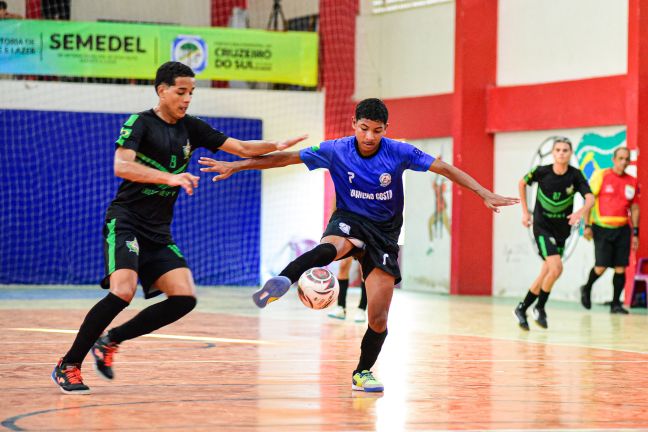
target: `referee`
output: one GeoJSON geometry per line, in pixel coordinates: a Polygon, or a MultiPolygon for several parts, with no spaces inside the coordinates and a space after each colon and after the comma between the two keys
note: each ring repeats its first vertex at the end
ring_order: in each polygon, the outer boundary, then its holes
{"type": "Polygon", "coordinates": [[[131,115],[126,121],[115,144],[114,173],[123,180],[114,199],[108,208],[103,232],[106,275],[101,284],[109,293],[88,312],[69,351],[60,359],[50,376],[64,394],[87,394],[91,390],[83,383],[80,366],[91,347],[97,372],[104,378],[112,380],[114,376],[112,365],[114,356],[121,342],[147,334],[178,320],[190,312],[197,305],[193,278],[181,251],[172,239],[170,228],[174,206],[181,189],[191,196],[200,178],[186,171],[190,156],[196,148],[203,147],[213,152],[220,150],[243,157],[251,157],[287,148],[303,140],[305,136],[283,142],[259,141],[241,141],[227,136],[198,118],[186,114],[195,88],[194,71],[180,62],[166,62],[156,72],[155,89],[159,99],[157,106],[147,111],[131,115]],[[168,299],[143,309],[134,318],[102,335],[103,331],[124,308],[128,306],[136,291],[139,277],[146,299],[164,293],[168,299]]]}
{"type": "Polygon", "coordinates": [[[580,288],[581,294],[581,304],[587,309],[591,309],[591,294],[592,286],[608,267],[614,268],[613,285],[613,297],[610,308],[611,314],[625,314],[629,313],[622,305],[620,298],[626,281],[625,270],[629,263],[629,256],[630,248],[637,250],[639,243],[639,199],[637,179],[625,172],[630,162],[630,151],[625,147],[620,147],[615,150],[613,157],[613,167],[596,172],[589,183],[595,196],[595,204],[591,212],[586,218],[584,237],[588,240],[594,239],[595,251],[595,265],[590,271],[587,283],[580,288]]]}

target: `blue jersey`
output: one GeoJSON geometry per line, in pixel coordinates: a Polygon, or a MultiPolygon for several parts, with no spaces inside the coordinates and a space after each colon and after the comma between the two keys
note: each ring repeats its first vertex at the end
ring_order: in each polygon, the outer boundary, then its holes
{"type": "Polygon", "coordinates": [[[310,170],[325,168],[329,170],[336,190],[336,204],[337,208],[355,213],[377,222],[384,222],[402,214],[404,203],[402,174],[406,170],[427,171],[435,159],[412,145],[383,137],[377,152],[366,158],[358,152],[355,136],[341,138],[323,142],[319,145],[299,151],[301,159],[310,170]]]}

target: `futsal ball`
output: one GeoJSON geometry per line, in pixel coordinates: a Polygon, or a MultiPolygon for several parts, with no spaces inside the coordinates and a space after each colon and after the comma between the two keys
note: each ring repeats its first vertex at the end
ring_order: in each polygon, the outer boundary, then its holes
{"type": "Polygon", "coordinates": [[[328,270],[324,268],[312,268],[302,274],[298,282],[298,294],[299,298],[304,305],[312,309],[323,309],[327,307],[337,299],[339,291],[339,285],[335,276],[328,270]]]}

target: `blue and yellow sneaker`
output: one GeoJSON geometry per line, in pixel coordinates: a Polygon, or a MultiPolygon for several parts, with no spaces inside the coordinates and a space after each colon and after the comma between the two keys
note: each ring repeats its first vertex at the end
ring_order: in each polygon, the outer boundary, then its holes
{"type": "Polygon", "coordinates": [[[383,384],[376,379],[369,370],[364,370],[354,374],[352,380],[352,389],[355,390],[369,392],[383,392],[384,388],[383,384]]]}
{"type": "Polygon", "coordinates": [[[292,284],[289,278],[284,276],[276,276],[269,279],[262,288],[254,293],[252,297],[257,307],[264,308],[268,304],[282,297],[289,289],[292,284]]]}

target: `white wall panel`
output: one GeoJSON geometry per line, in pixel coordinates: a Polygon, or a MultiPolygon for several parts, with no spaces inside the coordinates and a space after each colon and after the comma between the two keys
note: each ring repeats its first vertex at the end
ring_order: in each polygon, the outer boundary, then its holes
{"type": "MultiPolygon", "coordinates": [[[[405,175],[404,239],[402,257],[402,288],[407,290],[449,293],[451,240],[450,233],[452,198],[452,183],[443,177],[429,172],[422,173],[408,170],[405,175]]],[[[449,137],[440,139],[418,140],[409,142],[423,151],[435,157],[441,156],[445,162],[452,163],[452,142],[449,137]]]]}
{"type": "MultiPolygon", "coordinates": [[[[273,10],[273,6],[274,0],[247,0],[248,8],[249,24],[251,28],[266,29],[271,14],[273,10]]],[[[282,0],[281,4],[284,17],[288,20],[299,17],[319,14],[319,0],[282,0]]]]}
{"type": "MultiPolygon", "coordinates": [[[[454,56],[454,18],[455,4],[451,2],[409,10],[378,15],[365,14],[358,17],[357,24],[356,51],[356,85],[355,98],[359,100],[369,97],[392,98],[447,93],[453,92],[454,56]]],[[[362,11],[368,9],[363,6],[362,11]]]]}
{"type": "Polygon", "coordinates": [[[500,86],[551,82],[614,75],[626,73],[627,65],[628,0],[500,0],[498,22],[498,50],[497,81],[500,86]]]}
{"type": "Polygon", "coordinates": [[[78,21],[117,20],[163,23],[193,26],[211,26],[211,7],[210,0],[112,0],[108,2],[102,2],[82,0],[71,0],[70,5],[71,21],[78,21]]]}

